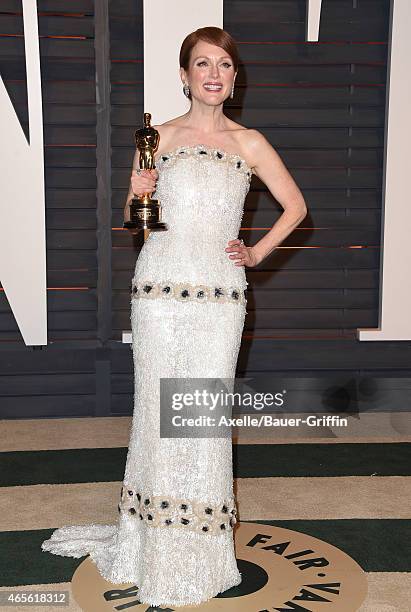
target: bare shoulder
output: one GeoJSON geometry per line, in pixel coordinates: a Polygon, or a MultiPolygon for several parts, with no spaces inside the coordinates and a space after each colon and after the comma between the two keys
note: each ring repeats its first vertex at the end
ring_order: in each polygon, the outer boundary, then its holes
{"type": "Polygon", "coordinates": [[[168,150],[170,146],[173,146],[178,130],[181,129],[181,117],[176,117],[162,124],[154,125],[152,126],[159,132],[160,140],[159,146],[159,150],[164,151],[168,150]]]}
{"type": "Polygon", "coordinates": [[[260,158],[270,152],[275,152],[272,146],[266,138],[259,130],[251,128],[245,128],[238,131],[238,143],[243,157],[251,168],[257,165],[260,158]]]}
{"type": "Polygon", "coordinates": [[[160,141],[166,140],[170,138],[175,131],[176,127],[171,121],[167,122],[163,124],[153,125],[153,126],[159,133],[160,137],[160,141]]]}
{"type": "Polygon", "coordinates": [[[164,133],[165,136],[168,133],[174,133],[177,129],[181,128],[185,115],[181,115],[171,119],[167,121],[162,124],[159,124],[154,126],[160,133],[164,133]]]}
{"type": "Polygon", "coordinates": [[[271,145],[263,134],[259,130],[250,128],[241,131],[240,135],[241,141],[241,145],[244,149],[245,152],[249,152],[251,156],[261,148],[267,149],[267,147],[271,147],[271,145]]]}

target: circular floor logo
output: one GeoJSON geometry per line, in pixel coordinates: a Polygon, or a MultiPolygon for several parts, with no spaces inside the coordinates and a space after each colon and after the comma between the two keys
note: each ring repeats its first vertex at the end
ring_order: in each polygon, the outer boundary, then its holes
{"type": "Polygon", "coordinates": [[[328,543],[300,532],[262,524],[239,522],[235,530],[235,546],[238,566],[243,578],[241,584],[220,594],[202,605],[171,608],[152,607],[139,602],[137,585],[131,584],[114,585],[101,577],[92,559],[88,556],[77,569],[72,580],[72,589],[75,600],[85,612],[125,610],[131,608],[137,612],[171,612],[180,610],[186,612],[262,612],[275,611],[320,612],[325,610],[335,612],[354,612],[359,609],[367,594],[367,578],[361,567],[345,553],[328,543]]]}

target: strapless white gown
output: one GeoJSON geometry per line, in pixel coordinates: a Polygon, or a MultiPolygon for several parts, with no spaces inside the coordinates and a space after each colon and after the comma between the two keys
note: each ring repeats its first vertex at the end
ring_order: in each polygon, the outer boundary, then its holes
{"type": "Polygon", "coordinates": [[[134,583],[138,588],[138,601],[154,606],[178,606],[199,604],[240,583],[242,579],[236,562],[233,532],[237,511],[233,489],[232,438],[160,438],[159,430],[160,378],[234,378],[246,312],[246,295],[247,283],[244,266],[236,266],[225,251],[229,241],[237,238],[240,229],[244,202],[250,186],[252,171],[241,157],[202,145],[180,147],[159,157],[156,163],[159,174],[155,196],[162,204],[162,220],[169,226],[167,231],[150,233],[139,254],[132,283],[131,302],[132,342],[135,378],[134,412],[124,478],[119,496],[119,517],[116,525],[80,525],[58,528],[42,545],[42,549],[57,555],[79,557],[89,554],[103,577],[113,583],[134,583]]]}

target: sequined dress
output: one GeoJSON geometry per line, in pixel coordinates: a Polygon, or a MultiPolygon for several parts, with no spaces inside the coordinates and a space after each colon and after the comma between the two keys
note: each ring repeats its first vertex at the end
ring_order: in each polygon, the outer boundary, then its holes
{"type": "Polygon", "coordinates": [[[232,438],[159,438],[159,378],[234,378],[246,312],[247,281],[244,266],[236,266],[225,251],[228,241],[237,238],[242,220],[244,201],[250,186],[252,171],[240,156],[199,144],[180,147],[161,155],[156,163],[159,175],[154,195],[162,204],[162,220],[169,226],[167,231],[150,233],[138,256],[131,285],[131,314],[134,369],[134,410],[124,478],[119,496],[118,521],[115,525],[88,525],[63,527],[54,531],[50,539],[43,542],[42,549],[57,555],[79,557],[90,554],[102,576],[112,583],[132,583],[138,586],[138,601],[154,606],[178,606],[199,604],[240,583],[241,576],[236,563],[233,529],[237,519],[237,507],[233,490],[232,438]]]}

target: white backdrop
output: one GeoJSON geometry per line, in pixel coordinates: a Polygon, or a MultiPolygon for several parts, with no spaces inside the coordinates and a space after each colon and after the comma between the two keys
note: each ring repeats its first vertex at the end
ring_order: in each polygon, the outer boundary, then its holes
{"type": "Polygon", "coordinates": [[[205,1],[191,0],[144,0],[144,98],[145,112],[152,113],[152,124],[160,124],[186,112],[189,107],[189,100],[183,95],[182,86],[179,74],[179,54],[181,43],[188,34],[200,27],[211,26],[223,27],[223,0],[209,0],[205,1]]]}
{"type": "Polygon", "coordinates": [[[4,84],[0,75],[0,234],[0,279],[26,345],[47,345],[46,257],[43,127],[39,44],[36,0],[23,0],[24,37],[27,81],[29,131],[30,144],[28,143],[4,84]]]}

